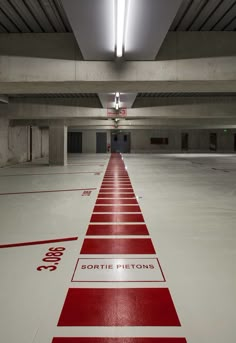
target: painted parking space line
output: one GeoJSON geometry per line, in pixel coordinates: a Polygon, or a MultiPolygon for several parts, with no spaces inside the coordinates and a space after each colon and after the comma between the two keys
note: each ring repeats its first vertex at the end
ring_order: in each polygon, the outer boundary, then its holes
{"type": "Polygon", "coordinates": [[[14,243],[8,244],[2,244],[0,245],[0,249],[3,248],[21,247],[24,246],[38,245],[45,244],[54,243],[70,241],[74,241],[78,239],[78,237],[69,237],[65,238],[62,238],[46,240],[35,241],[27,242],[14,243]]]}
{"type": "Polygon", "coordinates": [[[86,174],[96,174],[101,172],[96,171],[92,171],[88,172],[84,171],[85,172],[61,172],[43,173],[33,173],[15,174],[0,174],[0,177],[13,177],[36,176],[45,176],[62,175],[69,175],[86,174]]]}
{"type": "Polygon", "coordinates": [[[22,195],[29,194],[46,193],[63,192],[72,192],[88,190],[96,190],[96,188],[80,188],[76,189],[76,188],[74,189],[64,189],[46,190],[31,191],[21,192],[8,192],[0,193],[0,196],[13,195],[22,195]]]}
{"type": "Polygon", "coordinates": [[[90,238],[84,240],[81,250],[80,254],[155,254],[155,250],[153,246],[152,241],[150,238],[110,238],[90,238]]]}

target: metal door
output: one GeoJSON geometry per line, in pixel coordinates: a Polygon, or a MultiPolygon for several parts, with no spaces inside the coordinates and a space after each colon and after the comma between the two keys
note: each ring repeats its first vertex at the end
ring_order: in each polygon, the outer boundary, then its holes
{"type": "Polygon", "coordinates": [[[96,135],[96,153],[106,153],[107,151],[107,133],[105,132],[97,132],[96,135]]]}
{"type": "Polygon", "coordinates": [[[181,138],[181,147],[182,151],[188,151],[189,147],[189,137],[188,133],[182,133],[181,138]]]}
{"type": "Polygon", "coordinates": [[[130,132],[112,132],[111,135],[111,152],[130,153],[130,132]]]}
{"type": "Polygon", "coordinates": [[[82,153],[82,132],[68,132],[68,153],[82,153]]]}

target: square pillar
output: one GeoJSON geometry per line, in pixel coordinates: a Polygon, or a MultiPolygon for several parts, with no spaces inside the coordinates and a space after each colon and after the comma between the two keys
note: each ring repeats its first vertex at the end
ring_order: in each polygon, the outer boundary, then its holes
{"type": "Polygon", "coordinates": [[[63,125],[64,126],[50,126],[49,129],[49,165],[59,165],[63,166],[67,164],[67,127],[63,125]]]}

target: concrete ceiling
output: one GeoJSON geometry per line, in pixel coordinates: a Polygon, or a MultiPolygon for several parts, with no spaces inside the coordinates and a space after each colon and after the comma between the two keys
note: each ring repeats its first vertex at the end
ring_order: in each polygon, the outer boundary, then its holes
{"type": "MultiPolygon", "coordinates": [[[[78,46],[80,60],[109,60],[114,61],[114,14],[114,0],[0,0],[0,35],[6,33],[40,33],[45,34],[50,33],[55,34],[62,33],[73,36],[70,32],[74,33],[78,46]]],[[[179,31],[168,34],[177,35],[183,31],[236,31],[236,0],[129,0],[129,5],[127,17],[128,21],[126,43],[125,60],[155,60],[168,31],[179,31]]],[[[217,83],[214,80],[214,90],[211,84],[205,89],[206,81],[196,87],[196,79],[193,78],[186,88],[182,88],[177,86],[173,87],[168,83],[167,88],[155,86],[149,88],[143,81],[144,86],[136,85],[128,86],[128,81],[124,79],[125,88],[121,86],[121,102],[123,107],[140,107],[168,105],[172,102],[178,104],[186,104],[204,102],[216,99],[215,92],[217,90],[219,101],[231,101],[235,96],[235,85],[227,88],[228,83],[220,81],[217,89],[217,83]]],[[[92,87],[78,89],[75,84],[70,90],[69,87],[50,89],[47,93],[29,94],[27,89],[21,89],[20,94],[16,94],[18,85],[16,85],[15,95],[7,92],[7,87],[3,87],[6,91],[0,98],[1,103],[22,102],[63,104],[88,107],[112,107],[114,99],[114,92],[120,90],[113,87],[103,88],[102,82],[103,75],[101,70],[100,86],[94,82],[92,87]]],[[[212,57],[209,53],[205,56],[196,56],[196,52],[193,48],[193,56],[201,63],[203,57],[212,57]]],[[[169,44],[164,51],[177,51],[177,48],[169,44]]],[[[178,49],[179,59],[191,61],[192,57],[183,57],[178,49]]],[[[214,50],[213,57],[222,57],[214,50]]],[[[235,56],[235,53],[227,53],[223,56],[235,56]]],[[[161,57],[161,61],[173,59],[161,57]]],[[[63,56],[63,63],[68,61],[63,56]]],[[[187,43],[182,39],[183,45],[187,43]]],[[[148,75],[148,80],[153,77],[148,75]]],[[[173,38],[169,36],[168,41],[173,38]]]]}
{"type": "MultiPolygon", "coordinates": [[[[157,54],[181,3],[181,0],[131,0],[127,1],[126,16],[126,33],[124,41],[125,49],[125,60],[153,60],[157,54]]],[[[75,36],[83,56],[85,60],[114,60],[115,56],[115,45],[116,1],[106,0],[101,0],[97,1],[91,0],[61,0],[75,36]]]]}
{"type": "Polygon", "coordinates": [[[170,30],[173,31],[236,31],[236,4],[235,0],[184,0],[171,26],[170,30]]]}
{"type": "MultiPolygon", "coordinates": [[[[0,3],[0,33],[25,33],[32,32],[37,33],[72,32],[70,24],[62,4],[61,0],[1,0],[0,3]]],[[[236,4],[234,0],[183,0],[182,3],[170,28],[171,31],[222,31],[236,31],[236,4]]],[[[97,0],[92,3],[100,3],[102,0],[97,0]]],[[[144,1],[146,4],[149,0],[144,1]]]]}

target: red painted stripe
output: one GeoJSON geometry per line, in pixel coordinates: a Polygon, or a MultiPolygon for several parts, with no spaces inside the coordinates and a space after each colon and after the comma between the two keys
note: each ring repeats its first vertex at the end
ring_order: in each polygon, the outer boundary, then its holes
{"type": "Polygon", "coordinates": [[[109,238],[104,239],[102,238],[85,239],[80,253],[83,254],[155,254],[155,250],[152,243],[151,239],[147,238],[138,238],[140,239],[134,238],[113,238],[115,239],[109,238]]]}
{"type": "Polygon", "coordinates": [[[100,192],[130,192],[132,191],[133,193],[133,188],[129,186],[125,187],[124,186],[120,187],[115,187],[111,186],[109,187],[102,187],[100,188],[100,192]]]}
{"type": "Polygon", "coordinates": [[[130,180],[129,176],[120,176],[122,177],[115,176],[117,177],[113,176],[104,176],[103,180],[108,181],[116,180],[121,181],[126,180],[124,181],[130,180]]]}
{"type": "Polygon", "coordinates": [[[99,193],[118,193],[116,194],[123,193],[134,193],[133,190],[134,189],[122,189],[122,190],[110,188],[111,189],[100,189],[99,193]]]}
{"type": "Polygon", "coordinates": [[[96,190],[96,188],[82,188],[80,189],[68,189],[52,190],[47,190],[35,191],[19,192],[0,193],[0,196],[7,195],[15,195],[30,194],[41,193],[45,193],[62,192],[68,192],[75,191],[92,190],[96,190]]]}
{"type": "Polygon", "coordinates": [[[114,177],[121,176],[128,176],[128,173],[124,172],[109,172],[111,173],[106,172],[105,175],[106,176],[114,176],[112,177],[116,176],[114,177]]]}
{"type": "Polygon", "coordinates": [[[98,337],[100,338],[94,337],[54,337],[52,341],[52,343],[187,343],[186,339],[177,337],[176,338],[172,337],[171,338],[165,337],[152,338],[140,337],[118,337],[114,338],[108,337],[98,337]]]}
{"type": "Polygon", "coordinates": [[[120,184],[122,183],[112,182],[114,183],[102,183],[101,187],[108,188],[119,188],[126,187],[124,188],[131,187],[132,187],[131,183],[127,183],[123,184],[124,183],[120,184]]]}
{"type": "Polygon", "coordinates": [[[137,200],[136,199],[136,198],[132,199],[97,199],[96,204],[103,204],[101,205],[108,204],[117,204],[115,205],[124,204],[138,204],[137,200]]]}
{"type": "Polygon", "coordinates": [[[95,222],[108,222],[112,223],[119,222],[144,222],[144,219],[142,214],[131,214],[116,213],[112,214],[92,214],[90,222],[94,223],[95,222]]]}
{"type": "Polygon", "coordinates": [[[87,231],[86,235],[90,236],[91,235],[97,236],[102,235],[149,235],[148,230],[146,225],[144,224],[106,224],[98,225],[90,224],[87,231]]]}
{"type": "Polygon", "coordinates": [[[64,238],[48,240],[36,241],[28,242],[16,243],[10,244],[6,244],[0,245],[0,248],[6,248],[17,247],[33,245],[47,244],[51,243],[64,242],[69,241],[73,241],[78,239],[78,237],[71,237],[67,238],[64,238]]]}
{"type": "Polygon", "coordinates": [[[59,319],[58,326],[181,326],[168,288],[69,288],[64,305],[59,319]]]}
{"type": "Polygon", "coordinates": [[[131,182],[129,181],[122,181],[124,182],[116,181],[103,181],[102,183],[102,187],[109,186],[119,186],[117,187],[124,186],[132,186],[131,182]]]}
{"type": "Polygon", "coordinates": [[[141,210],[139,206],[133,205],[118,205],[108,206],[110,205],[105,206],[99,205],[94,207],[94,212],[127,212],[132,213],[137,212],[141,212],[141,210]]]}
{"type": "Polygon", "coordinates": [[[99,193],[98,195],[98,199],[105,198],[109,198],[107,199],[112,198],[135,198],[135,194],[133,193],[99,193]]]}

